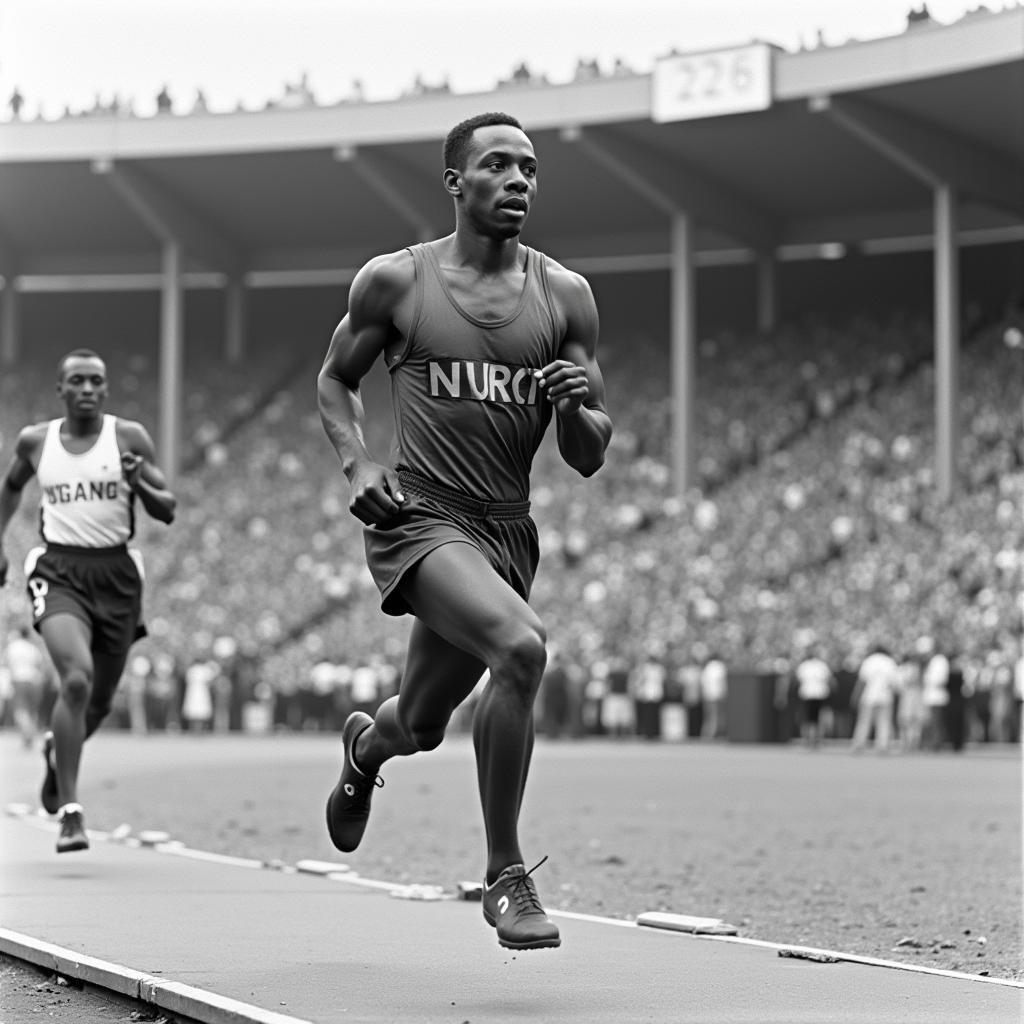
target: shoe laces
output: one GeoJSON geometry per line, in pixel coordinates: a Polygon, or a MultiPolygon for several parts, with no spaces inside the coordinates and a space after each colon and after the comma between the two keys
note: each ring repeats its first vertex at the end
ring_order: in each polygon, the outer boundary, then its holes
{"type": "Polygon", "coordinates": [[[549,856],[545,855],[534,867],[520,875],[512,875],[508,883],[512,899],[514,899],[519,912],[545,914],[531,876],[534,871],[545,863],[549,856]]]}
{"type": "Polygon", "coordinates": [[[384,779],[379,775],[372,777],[359,773],[359,777],[349,781],[355,791],[349,799],[358,800],[361,806],[365,806],[372,794],[372,788],[384,788],[384,779]]]}

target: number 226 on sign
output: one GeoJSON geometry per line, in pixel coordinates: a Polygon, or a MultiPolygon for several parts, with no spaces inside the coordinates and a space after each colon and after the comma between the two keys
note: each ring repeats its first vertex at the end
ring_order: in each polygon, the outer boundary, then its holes
{"type": "Polygon", "coordinates": [[[715,116],[768,109],[772,101],[772,49],[763,43],[745,47],[666,57],[656,63],[652,77],[652,120],[659,123],[680,120],[715,116]]]}

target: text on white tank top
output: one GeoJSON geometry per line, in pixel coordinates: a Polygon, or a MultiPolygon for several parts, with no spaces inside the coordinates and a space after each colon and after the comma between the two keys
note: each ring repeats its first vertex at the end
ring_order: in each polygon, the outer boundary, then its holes
{"type": "Polygon", "coordinates": [[[50,420],[37,469],[37,476],[41,491],[41,531],[45,542],[81,547],[102,548],[125,544],[133,534],[133,495],[123,477],[116,434],[116,417],[105,413],[99,436],[91,448],[80,454],[69,453],[60,439],[61,419],[50,420]]]}

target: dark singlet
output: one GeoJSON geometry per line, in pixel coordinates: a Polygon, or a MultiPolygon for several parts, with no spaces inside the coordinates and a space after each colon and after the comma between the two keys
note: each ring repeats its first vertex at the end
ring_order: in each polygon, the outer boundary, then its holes
{"type": "Polygon", "coordinates": [[[389,366],[396,423],[396,449],[391,462],[396,469],[412,471],[450,489],[488,501],[517,503],[528,498],[531,464],[552,416],[552,409],[532,374],[556,358],[560,340],[542,254],[527,248],[524,289],[511,314],[497,321],[480,320],[462,308],[450,293],[430,244],[409,247],[415,264],[415,310],[403,351],[389,366]]]}

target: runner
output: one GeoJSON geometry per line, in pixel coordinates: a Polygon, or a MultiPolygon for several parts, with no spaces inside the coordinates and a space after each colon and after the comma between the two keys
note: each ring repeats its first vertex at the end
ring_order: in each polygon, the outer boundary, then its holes
{"type": "Polygon", "coordinates": [[[528,512],[531,463],[554,413],[559,450],[566,463],[586,478],[601,468],[612,431],[596,354],[599,316],[587,281],[518,240],[537,192],[538,162],[532,144],[516,119],[505,114],[482,114],[454,127],[445,141],[443,182],[455,208],[455,232],[443,238],[373,259],[352,282],[348,312],[335,331],[318,383],[321,416],[350,484],[350,510],[363,524],[368,565],[381,592],[384,613],[415,616],[399,693],[382,704],[374,717],[355,711],[343,726],[343,769],[326,807],[329,832],[338,850],[353,851],[362,838],[380,768],[388,759],[439,746],[453,712],[472,692],[486,670],[490,676],[474,713],[473,733],[487,845],[483,912],[504,947],[520,949],[558,946],[559,931],[545,914],[519,844],[518,821],[533,745],[533,706],[546,661],[545,628],[527,602],[539,556],[537,530],[528,512]],[[391,375],[398,444],[386,468],[364,447],[360,380],[382,356],[391,375]]]}
{"type": "Polygon", "coordinates": [[[45,810],[61,816],[57,853],[88,849],[89,842],[77,790],[82,745],[107,715],[131,645],[146,633],[142,620],[142,563],[138,552],[126,546],[133,535],[136,497],[149,515],[167,524],[173,520],[176,502],[156,464],[152,439],[141,424],[103,413],[108,387],[105,363],[93,350],[77,349],[59,363],[57,391],[65,407],[65,417],[25,427],[17,438],[13,459],[0,484],[0,586],[5,585],[9,563],[2,549],[3,536],[20,504],[24,487],[34,475],[40,484],[41,533],[45,546],[31,550],[24,568],[34,623],[58,672],[60,691],[43,748],[46,770],[40,799],[45,810]]]}

